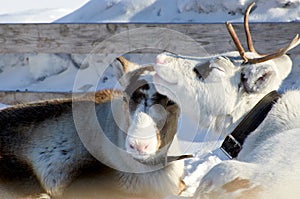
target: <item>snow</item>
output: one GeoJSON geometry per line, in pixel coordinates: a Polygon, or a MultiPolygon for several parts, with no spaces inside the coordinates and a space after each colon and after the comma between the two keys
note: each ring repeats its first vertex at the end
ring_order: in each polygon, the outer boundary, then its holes
{"type": "MultiPolygon", "coordinates": [[[[51,22],[60,23],[104,23],[108,22],[171,23],[214,23],[228,21],[242,22],[246,6],[253,1],[245,0],[179,0],[175,1],[165,0],[78,0],[69,1],[52,0],[51,3],[37,0],[22,1],[12,0],[4,2],[0,9],[0,23],[47,23],[51,22]]],[[[36,54],[0,54],[0,90],[41,91],[54,91],[69,92],[73,90],[80,91],[92,91],[97,89],[114,88],[118,86],[111,67],[108,66],[104,73],[92,66],[97,65],[97,60],[87,60],[82,65],[82,61],[86,59],[85,55],[47,54],[36,54]]],[[[185,160],[185,175],[184,180],[189,188],[181,195],[191,196],[205,173],[212,167],[227,157],[218,150],[222,140],[216,135],[213,139],[207,140],[207,131],[201,130],[188,135],[178,134],[180,145],[187,152],[196,153],[194,158],[185,160]]],[[[291,22],[300,21],[300,0],[271,0],[267,1],[257,0],[257,7],[250,17],[250,22],[291,22]]],[[[300,88],[300,56],[295,56],[293,60],[294,64],[291,75],[285,80],[280,90],[295,88],[300,88]]],[[[187,118],[181,118],[181,126],[182,132],[190,132],[191,126],[187,118]]],[[[131,59],[143,62],[141,58],[132,55],[131,59]]],[[[7,106],[0,103],[0,109],[7,106]]]]}
{"type": "MultiPolygon", "coordinates": [[[[179,0],[175,1],[163,0],[151,0],[147,1],[135,0],[106,0],[102,1],[96,0],[90,0],[88,3],[68,15],[61,18],[55,21],[61,23],[77,22],[81,23],[88,22],[98,23],[109,22],[130,22],[147,23],[151,22],[160,23],[212,23],[230,21],[237,21],[241,22],[243,19],[243,14],[247,5],[253,1],[245,0],[179,0]]],[[[253,22],[283,22],[300,21],[300,0],[272,0],[270,1],[256,0],[257,9],[251,14],[250,19],[253,22]]]]}
{"type": "MultiPolygon", "coordinates": [[[[62,1],[56,0],[47,2],[36,0],[23,1],[15,0],[4,2],[0,9],[0,23],[48,23],[54,21],[58,23],[83,23],[87,22],[92,23],[112,22],[116,23],[120,22],[167,23],[212,23],[230,21],[241,22],[243,18],[243,14],[247,5],[253,0],[175,0],[171,1],[167,0],[87,0],[62,1]]],[[[271,0],[267,1],[261,0],[256,0],[257,7],[250,17],[251,22],[291,22],[300,21],[300,0],[271,0]]]]}
{"type": "Polygon", "coordinates": [[[0,103],[0,110],[5,108],[8,107],[7,105],[0,103]]]}

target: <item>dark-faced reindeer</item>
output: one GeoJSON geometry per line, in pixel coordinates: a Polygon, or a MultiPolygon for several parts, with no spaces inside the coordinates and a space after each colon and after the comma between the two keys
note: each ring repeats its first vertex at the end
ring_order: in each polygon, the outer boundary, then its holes
{"type": "MultiPolygon", "coordinates": [[[[81,185],[79,176],[85,169],[96,168],[97,173],[102,173],[100,162],[105,164],[114,169],[114,175],[104,183],[116,178],[117,187],[109,187],[112,194],[111,198],[130,198],[134,197],[149,198],[163,198],[168,195],[178,195],[185,187],[181,177],[183,173],[183,161],[175,161],[168,164],[165,158],[168,148],[176,133],[179,110],[178,106],[166,97],[158,93],[151,82],[154,72],[153,67],[142,67],[129,61],[121,56],[115,66],[121,83],[125,91],[107,90],[101,91],[72,99],[60,99],[13,106],[0,111],[0,157],[1,173],[11,172],[9,177],[1,175],[2,186],[10,183],[10,177],[23,173],[32,173],[37,179],[41,186],[51,197],[64,198],[110,198],[104,194],[107,190],[97,187],[92,191],[87,191],[89,186],[95,181],[94,176],[87,180],[81,185]],[[78,182],[75,189],[69,191],[73,181],[78,182]],[[89,192],[80,197],[81,192],[77,190],[79,185],[82,192],[89,192]],[[16,172],[15,168],[22,168],[22,172],[16,172]],[[97,128],[98,123],[103,132],[97,128]],[[121,191],[124,195],[117,195],[121,191]]],[[[22,191],[29,192],[29,188],[25,187],[22,191]]],[[[17,196],[23,195],[22,193],[14,192],[17,196]]],[[[99,177],[98,181],[104,180],[99,177]]],[[[13,193],[14,189],[9,189],[13,193]]]]}
{"type": "Polygon", "coordinates": [[[203,178],[193,198],[299,198],[300,192],[300,107],[300,91],[288,91],[281,95],[273,91],[278,89],[281,83],[291,71],[292,61],[285,53],[295,47],[300,43],[298,35],[285,47],[273,53],[264,55],[257,53],[253,46],[248,24],[248,15],[254,3],[252,3],[246,11],[244,23],[249,52],[245,52],[231,24],[227,23],[226,25],[238,51],[231,52],[209,57],[193,59],[187,57],[165,53],[157,56],[155,69],[157,73],[154,79],[157,90],[179,104],[182,111],[194,118],[197,106],[200,117],[198,123],[205,128],[213,126],[216,132],[225,132],[232,148],[238,147],[241,152],[227,151],[230,155],[238,155],[235,160],[224,161],[212,168],[203,178]],[[245,133],[251,133],[248,137],[245,133]],[[263,120],[259,124],[258,120],[263,120]]]}

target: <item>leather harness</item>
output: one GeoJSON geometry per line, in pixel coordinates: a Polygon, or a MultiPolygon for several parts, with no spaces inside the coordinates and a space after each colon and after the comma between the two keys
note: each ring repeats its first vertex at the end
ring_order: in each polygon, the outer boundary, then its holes
{"type": "Polygon", "coordinates": [[[221,150],[230,158],[232,159],[237,157],[240,151],[242,150],[243,144],[248,135],[250,135],[263,121],[273,106],[281,96],[277,91],[272,91],[262,98],[254,107],[244,118],[239,124],[233,131],[233,132],[226,137],[221,146],[221,150]]]}

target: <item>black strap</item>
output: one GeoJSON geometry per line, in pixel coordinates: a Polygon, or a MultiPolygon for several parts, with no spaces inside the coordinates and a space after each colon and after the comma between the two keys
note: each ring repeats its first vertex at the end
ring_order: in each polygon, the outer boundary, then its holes
{"type": "Polygon", "coordinates": [[[273,106],[281,96],[277,91],[272,91],[260,100],[254,107],[245,117],[238,126],[234,129],[232,133],[226,137],[222,144],[221,149],[227,155],[231,158],[236,158],[238,154],[241,150],[244,142],[248,135],[252,132],[260,125],[267,115],[273,106]]]}

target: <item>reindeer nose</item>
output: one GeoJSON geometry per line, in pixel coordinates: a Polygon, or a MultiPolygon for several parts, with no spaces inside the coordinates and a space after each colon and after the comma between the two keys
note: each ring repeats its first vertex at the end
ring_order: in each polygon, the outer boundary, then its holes
{"type": "Polygon", "coordinates": [[[156,64],[158,64],[162,65],[167,64],[171,62],[171,58],[163,54],[161,54],[157,56],[156,59],[156,64]]]}
{"type": "Polygon", "coordinates": [[[140,153],[146,153],[148,148],[149,148],[149,145],[151,144],[147,143],[139,144],[141,143],[137,144],[130,144],[130,148],[140,153]]]}

